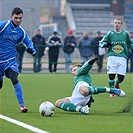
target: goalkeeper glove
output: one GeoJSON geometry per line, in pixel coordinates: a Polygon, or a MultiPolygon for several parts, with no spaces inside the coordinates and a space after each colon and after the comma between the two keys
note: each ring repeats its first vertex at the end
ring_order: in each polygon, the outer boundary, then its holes
{"type": "Polygon", "coordinates": [[[97,58],[91,59],[89,62],[90,65],[94,65],[92,64],[99,59],[98,56],[97,58]]]}

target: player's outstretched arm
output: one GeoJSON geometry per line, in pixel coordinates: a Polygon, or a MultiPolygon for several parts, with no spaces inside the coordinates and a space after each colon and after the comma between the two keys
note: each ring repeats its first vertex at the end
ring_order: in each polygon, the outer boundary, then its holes
{"type": "Polygon", "coordinates": [[[100,58],[94,58],[90,60],[89,60],[85,63],[84,63],[80,69],[79,68],[78,72],[81,76],[81,74],[86,74],[90,71],[92,67],[94,62],[98,60],[100,58]]]}
{"type": "Polygon", "coordinates": [[[95,61],[97,61],[99,58],[98,57],[96,58],[91,59],[88,63],[90,64],[88,65],[93,65],[95,61]]]}

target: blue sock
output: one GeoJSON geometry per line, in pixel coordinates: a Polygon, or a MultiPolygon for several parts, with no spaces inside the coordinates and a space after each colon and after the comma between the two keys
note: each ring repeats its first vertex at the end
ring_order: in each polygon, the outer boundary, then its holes
{"type": "Polygon", "coordinates": [[[20,106],[24,106],[24,101],[22,89],[20,82],[18,82],[18,83],[14,85],[14,88],[17,99],[20,106]]]}

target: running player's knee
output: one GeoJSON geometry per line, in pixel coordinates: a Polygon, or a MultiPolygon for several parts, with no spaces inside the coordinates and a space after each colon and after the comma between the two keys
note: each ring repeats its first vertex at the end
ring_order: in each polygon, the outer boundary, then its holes
{"type": "Polygon", "coordinates": [[[2,87],[2,82],[0,82],[0,90],[2,87]]]}
{"type": "Polygon", "coordinates": [[[17,78],[12,78],[14,79],[11,79],[13,85],[17,84],[19,82],[17,78]]]}
{"type": "Polygon", "coordinates": [[[87,96],[88,94],[88,87],[86,86],[81,86],[79,90],[82,95],[87,96]]]}
{"type": "Polygon", "coordinates": [[[109,78],[110,80],[114,80],[115,76],[115,74],[109,74],[109,78]]]}
{"type": "Polygon", "coordinates": [[[10,77],[11,81],[13,85],[17,84],[19,81],[18,82],[17,74],[12,74],[10,77]]]}
{"type": "Polygon", "coordinates": [[[3,80],[1,80],[0,83],[0,90],[2,88],[3,84],[3,80]]]}
{"type": "Polygon", "coordinates": [[[18,73],[10,69],[9,69],[5,71],[6,77],[7,75],[8,79],[9,77],[13,85],[18,83],[19,82],[17,77],[18,75],[18,73]]]}
{"type": "Polygon", "coordinates": [[[124,75],[118,75],[118,79],[120,83],[121,82],[124,80],[124,75]]]}

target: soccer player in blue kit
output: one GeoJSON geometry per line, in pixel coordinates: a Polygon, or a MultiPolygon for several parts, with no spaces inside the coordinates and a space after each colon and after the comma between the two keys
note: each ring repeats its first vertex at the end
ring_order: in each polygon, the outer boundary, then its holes
{"type": "Polygon", "coordinates": [[[23,94],[22,87],[18,79],[18,74],[19,74],[17,61],[16,60],[16,45],[19,44],[24,43],[24,44],[26,47],[26,51],[31,54],[34,55],[35,55],[36,52],[33,46],[33,44],[27,33],[25,31],[20,25],[22,21],[23,15],[23,11],[19,7],[15,7],[12,11],[10,20],[0,21],[0,89],[2,88],[3,84],[3,76],[5,76],[10,79],[14,87],[15,92],[20,108],[21,112],[26,113],[28,110],[29,109],[25,107],[24,103],[24,99],[23,94]]]}

